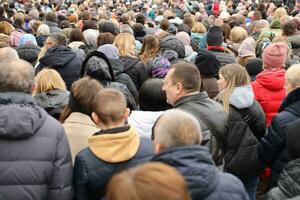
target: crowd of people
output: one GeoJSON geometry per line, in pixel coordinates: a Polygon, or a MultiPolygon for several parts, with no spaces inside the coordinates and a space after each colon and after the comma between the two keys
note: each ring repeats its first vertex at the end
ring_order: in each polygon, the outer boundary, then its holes
{"type": "Polygon", "coordinates": [[[193,1],[181,0],[177,1],[109,0],[61,1],[3,0],[0,6],[0,199],[15,200],[19,199],[34,200],[51,199],[60,200],[154,200],[158,199],[171,200],[246,200],[265,199],[269,200],[300,199],[300,146],[298,141],[300,135],[300,7],[298,1],[207,0],[193,1]]]}

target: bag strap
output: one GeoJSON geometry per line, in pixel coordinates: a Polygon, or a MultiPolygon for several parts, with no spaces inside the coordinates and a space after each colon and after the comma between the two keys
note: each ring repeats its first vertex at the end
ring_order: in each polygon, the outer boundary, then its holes
{"type": "Polygon", "coordinates": [[[254,122],[250,119],[249,112],[248,113],[249,109],[250,108],[243,109],[239,109],[232,105],[231,105],[241,116],[243,120],[248,126],[254,135],[255,130],[255,126],[254,122]]]}

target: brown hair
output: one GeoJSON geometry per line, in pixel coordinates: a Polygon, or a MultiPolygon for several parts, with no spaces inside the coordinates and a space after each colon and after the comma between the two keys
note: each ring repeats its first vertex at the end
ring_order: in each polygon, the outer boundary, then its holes
{"type": "MultiPolygon", "coordinates": [[[[94,98],[96,93],[103,89],[102,85],[96,80],[87,76],[85,77],[80,79],[76,81],[72,84],[71,91],[70,91],[73,98],[84,108],[89,112],[91,112],[92,108],[92,102],[94,98]]],[[[67,105],[62,112],[60,118],[60,122],[63,123],[69,116],[72,112],[71,108],[67,105]]]]}
{"type": "Polygon", "coordinates": [[[113,44],[115,37],[112,33],[108,32],[104,33],[99,34],[98,38],[97,39],[97,43],[98,47],[99,47],[105,44],[113,44]]]}
{"type": "Polygon", "coordinates": [[[131,169],[123,171],[112,178],[109,183],[106,198],[109,200],[124,200],[122,199],[131,200],[151,200],[155,199],[160,200],[160,199],[167,200],[189,200],[191,199],[189,194],[187,185],[182,175],[174,168],[165,164],[156,162],[149,163],[143,164],[131,169]]]}
{"type": "Polygon", "coordinates": [[[246,64],[251,60],[257,57],[250,55],[250,56],[240,57],[238,57],[238,62],[241,66],[246,67],[246,64]]]}
{"type": "Polygon", "coordinates": [[[143,43],[140,54],[140,58],[145,65],[151,58],[155,58],[159,50],[160,46],[160,45],[159,41],[157,37],[152,35],[146,35],[148,36],[144,37],[143,43]]]}
{"type": "Polygon", "coordinates": [[[43,22],[39,20],[35,20],[31,27],[31,28],[34,34],[35,33],[36,33],[38,29],[38,28],[42,23],[43,22]]]}
{"type": "Polygon", "coordinates": [[[168,31],[169,27],[169,20],[165,19],[164,19],[162,20],[161,20],[160,24],[160,28],[165,31],[168,31]]]}
{"type": "Polygon", "coordinates": [[[9,23],[5,21],[1,21],[0,24],[0,33],[7,34],[5,35],[10,35],[10,34],[14,29],[14,27],[9,23]]]}
{"type": "Polygon", "coordinates": [[[71,32],[69,38],[69,43],[73,42],[74,41],[80,41],[85,43],[84,35],[83,35],[82,31],[78,28],[74,28],[71,32]]]}

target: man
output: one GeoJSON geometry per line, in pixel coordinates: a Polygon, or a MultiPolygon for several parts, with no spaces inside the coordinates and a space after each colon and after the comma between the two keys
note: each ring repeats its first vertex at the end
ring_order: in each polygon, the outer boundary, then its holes
{"type": "Polygon", "coordinates": [[[40,62],[36,69],[36,74],[44,68],[46,67],[50,67],[58,71],[65,82],[68,90],[70,90],[72,83],[80,78],[81,68],[82,61],[77,54],[70,49],[66,47],[66,40],[65,36],[61,33],[52,33],[46,40],[45,44],[46,54],[38,61],[40,62]]]}
{"type": "Polygon", "coordinates": [[[179,108],[188,112],[195,116],[201,126],[203,135],[203,139],[202,144],[203,144],[209,147],[213,155],[213,157],[217,165],[222,165],[222,159],[221,152],[224,141],[225,141],[226,133],[227,120],[225,112],[222,106],[209,98],[206,92],[200,92],[201,80],[200,75],[198,69],[194,65],[184,62],[173,65],[166,75],[163,90],[166,91],[167,101],[170,104],[175,108],[179,108]]]}
{"type": "Polygon", "coordinates": [[[48,12],[46,15],[46,21],[44,23],[49,26],[50,32],[51,33],[58,32],[62,32],[62,31],[58,26],[58,18],[55,12],[48,12]]]}
{"type": "Polygon", "coordinates": [[[2,60],[0,64],[0,149],[1,153],[0,158],[0,199],[8,199],[12,200],[23,199],[35,199],[44,200],[48,199],[59,200],[68,200],[72,199],[72,167],[71,156],[68,142],[63,127],[55,119],[51,117],[40,107],[35,103],[31,93],[34,88],[34,71],[32,66],[25,61],[17,59],[12,60],[2,60]]]}
{"type": "Polygon", "coordinates": [[[19,59],[19,58],[18,54],[16,50],[10,47],[3,47],[1,48],[0,49],[0,60],[9,59],[19,59]]]}
{"type": "Polygon", "coordinates": [[[248,199],[248,196],[240,180],[230,174],[219,172],[207,148],[199,145],[202,139],[201,129],[198,122],[195,117],[188,113],[177,109],[171,109],[162,114],[154,126],[153,132],[156,156],[153,157],[152,161],[162,162],[174,167],[185,177],[193,200],[213,200],[217,199],[230,200],[239,200],[248,199]]]}
{"type": "Polygon", "coordinates": [[[271,124],[268,129],[267,134],[261,141],[260,145],[258,147],[258,157],[262,163],[266,166],[271,168],[272,170],[270,183],[269,184],[270,188],[276,187],[279,174],[280,174],[283,168],[291,159],[287,151],[286,142],[287,132],[291,123],[296,120],[300,118],[300,65],[298,64],[290,67],[286,72],[285,76],[287,97],[283,101],[279,109],[278,114],[273,117],[271,124]]]}
{"type": "Polygon", "coordinates": [[[141,138],[133,127],[125,124],[129,114],[129,110],[127,107],[125,96],[119,91],[114,89],[102,89],[94,98],[92,106],[93,111],[92,115],[92,119],[101,130],[89,138],[89,146],[80,152],[75,159],[74,177],[75,195],[75,200],[94,200],[103,198],[105,195],[105,190],[106,186],[113,175],[123,169],[129,168],[138,164],[149,161],[153,155],[153,145],[150,139],[145,138],[141,138]]]}

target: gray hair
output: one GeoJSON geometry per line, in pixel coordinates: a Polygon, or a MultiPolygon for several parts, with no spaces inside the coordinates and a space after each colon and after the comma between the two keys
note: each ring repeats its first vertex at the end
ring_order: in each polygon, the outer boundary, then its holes
{"type": "Polygon", "coordinates": [[[156,143],[163,144],[165,148],[177,147],[182,146],[192,145],[201,143],[202,137],[201,128],[199,123],[195,117],[188,113],[184,111],[177,109],[172,109],[163,113],[156,123],[154,127],[154,142],[156,143]]]}
{"type": "Polygon", "coordinates": [[[22,92],[26,93],[31,94],[34,83],[34,69],[32,65],[26,61],[21,59],[13,60],[9,59],[5,59],[0,62],[0,92],[7,92],[11,91],[16,92],[22,92]]]}
{"type": "Polygon", "coordinates": [[[66,46],[67,44],[67,40],[64,34],[57,32],[51,34],[50,33],[49,38],[54,41],[56,45],[61,45],[66,46]]]}
{"type": "Polygon", "coordinates": [[[2,47],[4,48],[0,48],[0,60],[9,59],[19,59],[19,58],[18,54],[16,50],[10,47],[2,47]]]}

